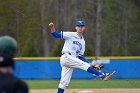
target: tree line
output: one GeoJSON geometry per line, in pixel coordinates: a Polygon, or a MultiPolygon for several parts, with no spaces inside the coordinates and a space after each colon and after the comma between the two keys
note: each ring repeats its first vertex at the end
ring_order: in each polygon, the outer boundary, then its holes
{"type": "Polygon", "coordinates": [[[51,35],[48,25],[51,21],[55,23],[56,29],[58,31],[75,31],[75,20],[84,20],[86,23],[86,30],[84,34],[85,39],[86,43],[86,47],[85,56],[139,56],[140,46],[140,16],[139,18],[140,12],[140,4],[139,0],[0,0],[0,36],[5,35],[9,35],[15,38],[19,45],[19,49],[18,56],[61,56],[61,51],[64,41],[60,39],[54,39],[51,35]]]}

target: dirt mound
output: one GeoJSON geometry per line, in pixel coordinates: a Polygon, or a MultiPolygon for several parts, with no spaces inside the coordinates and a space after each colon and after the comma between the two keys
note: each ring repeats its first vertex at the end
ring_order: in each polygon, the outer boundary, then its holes
{"type": "MultiPolygon", "coordinates": [[[[66,88],[65,93],[140,93],[140,88],[134,89],[129,89],[125,88],[125,89],[116,88],[114,89],[67,89],[66,88]]],[[[57,89],[32,89],[31,88],[30,93],[56,93],[57,91],[57,89]]]]}

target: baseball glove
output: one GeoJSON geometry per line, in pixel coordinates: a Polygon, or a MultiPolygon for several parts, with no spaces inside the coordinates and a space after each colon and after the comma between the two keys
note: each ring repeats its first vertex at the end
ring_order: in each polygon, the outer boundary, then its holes
{"type": "Polygon", "coordinates": [[[100,64],[91,64],[91,66],[98,70],[100,70],[104,68],[104,66],[100,64]]]}

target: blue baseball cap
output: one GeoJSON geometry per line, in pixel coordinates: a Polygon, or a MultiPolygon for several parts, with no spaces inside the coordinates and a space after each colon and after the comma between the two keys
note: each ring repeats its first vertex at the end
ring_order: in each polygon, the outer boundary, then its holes
{"type": "Polygon", "coordinates": [[[76,26],[85,26],[85,22],[83,21],[76,21],[76,26]]]}

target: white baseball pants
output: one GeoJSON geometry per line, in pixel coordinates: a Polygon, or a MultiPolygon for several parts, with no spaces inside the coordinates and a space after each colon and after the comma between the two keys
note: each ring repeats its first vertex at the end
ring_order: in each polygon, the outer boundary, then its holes
{"type": "Polygon", "coordinates": [[[77,68],[82,69],[86,71],[87,71],[87,69],[91,66],[89,64],[83,61],[78,58],[71,55],[67,53],[65,53],[65,54],[61,56],[60,61],[60,62],[62,68],[61,75],[61,79],[59,84],[59,88],[65,89],[66,87],[66,85],[67,87],[69,83],[72,75],[73,69],[73,68],[77,68]]]}

